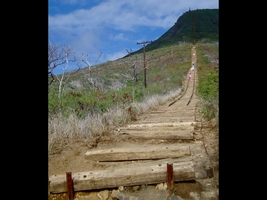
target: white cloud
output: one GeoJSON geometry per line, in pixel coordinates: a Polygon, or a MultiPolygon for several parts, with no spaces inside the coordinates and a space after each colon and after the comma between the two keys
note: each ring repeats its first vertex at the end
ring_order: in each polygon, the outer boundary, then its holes
{"type": "Polygon", "coordinates": [[[81,4],[83,5],[87,3],[87,0],[61,0],[59,1],[63,4],[68,4],[72,5],[81,4]]]}
{"type": "MultiPolygon", "coordinates": [[[[163,2],[162,0],[125,0],[117,1],[119,0],[108,0],[90,9],[80,9],[65,15],[61,15],[49,16],[49,25],[51,29],[58,29],[79,28],[79,31],[86,30],[93,30],[99,26],[105,26],[119,30],[124,30],[133,31],[140,26],[147,26],[165,28],[171,27],[180,15],[181,15],[191,7],[191,9],[195,9],[193,5],[197,5],[197,7],[210,7],[212,1],[214,6],[218,4],[218,2],[214,0],[207,1],[195,0],[190,1],[174,0],[167,0],[163,2]]],[[[68,0],[67,3],[79,3],[84,1],[78,0],[68,0]]]]}
{"type": "Polygon", "coordinates": [[[108,61],[112,61],[123,57],[127,55],[127,53],[125,50],[124,52],[122,51],[120,52],[116,52],[112,54],[107,54],[106,60],[107,59],[108,61]]]}
{"type": "Polygon", "coordinates": [[[117,40],[126,41],[129,39],[125,37],[124,34],[125,33],[120,33],[116,35],[109,37],[113,40],[117,40]]]}
{"type": "MultiPolygon", "coordinates": [[[[112,60],[117,59],[126,55],[125,48],[134,48],[138,49],[142,47],[136,44],[137,41],[148,40],[152,40],[172,27],[179,17],[189,9],[193,10],[207,8],[218,8],[218,0],[164,0],[166,1],[158,0],[58,0],[61,4],[50,4],[51,11],[48,17],[49,33],[49,38],[52,42],[56,41],[60,43],[68,43],[80,52],[92,52],[92,54],[97,54],[103,51],[106,52],[101,56],[101,60],[112,60]],[[72,11],[64,11],[68,14],[61,14],[57,12],[64,9],[64,5],[72,5],[67,8],[72,11]],[[59,14],[51,14],[55,11],[59,14]]],[[[52,2],[57,0],[48,0],[52,2]]]]}

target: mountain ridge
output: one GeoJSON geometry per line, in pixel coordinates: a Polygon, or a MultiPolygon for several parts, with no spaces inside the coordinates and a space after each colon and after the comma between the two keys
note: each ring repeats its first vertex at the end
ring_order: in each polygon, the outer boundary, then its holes
{"type": "MultiPolygon", "coordinates": [[[[161,47],[171,45],[175,43],[184,42],[193,42],[201,41],[205,40],[210,41],[219,41],[219,9],[198,9],[196,10],[191,10],[187,11],[180,16],[172,27],[156,40],[151,42],[150,44],[146,45],[146,50],[147,52],[161,47]]],[[[131,54],[141,53],[144,50],[141,48],[131,54]]],[[[126,57],[129,55],[125,56],[126,57]]]]}

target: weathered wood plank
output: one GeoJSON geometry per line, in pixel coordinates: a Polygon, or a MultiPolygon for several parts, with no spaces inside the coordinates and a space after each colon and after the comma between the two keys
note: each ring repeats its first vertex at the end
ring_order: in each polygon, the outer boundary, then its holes
{"type": "MultiPolygon", "coordinates": [[[[173,117],[177,116],[175,117],[182,116],[182,113],[176,113],[166,112],[164,113],[160,113],[160,117],[164,116],[167,117],[173,117]]],[[[182,111],[187,113],[185,114],[190,114],[194,115],[195,111],[193,110],[184,110],[182,111]]],[[[159,114],[159,113],[149,113],[149,116],[152,117],[157,116],[158,118],[159,114]]]]}
{"type": "Polygon", "coordinates": [[[142,124],[133,124],[127,125],[128,128],[139,127],[189,127],[195,125],[196,122],[182,122],[178,123],[158,123],[142,124]]]}
{"type": "Polygon", "coordinates": [[[181,133],[185,131],[185,130],[188,131],[193,131],[194,129],[194,127],[192,126],[179,126],[181,127],[175,126],[177,127],[159,127],[161,128],[157,127],[136,127],[122,128],[121,127],[120,132],[125,132],[129,131],[142,132],[146,131],[153,132],[158,132],[162,131],[164,132],[168,132],[172,131],[173,132],[177,132],[181,133]]]}
{"type": "Polygon", "coordinates": [[[120,131],[120,134],[125,134],[129,136],[130,137],[146,139],[162,139],[166,140],[171,139],[184,139],[184,140],[188,139],[192,139],[194,138],[193,134],[194,130],[193,129],[185,130],[174,130],[170,131],[166,130],[156,130],[152,131],[144,130],[129,130],[125,129],[120,131]]]}
{"type": "Polygon", "coordinates": [[[161,116],[154,119],[152,118],[148,118],[142,119],[142,123],[145,124],[154,123],[158,123],[160,121],[166,121],[174,123],[181,122],[182,119],[182,122],[190,122],[194,121],[195,116],[194,118],[194,116],[186,117],[182,116],[180,117],[176,116],[178,117],[167,117],[161,116]]]}
{"type": "Polygon", "coordinates": [[[149,147],[145,146],[136,148],[127,148],[129,149],[122,148],[116,147],[118,148],[106,149],[94,149],[88,150],[85,154],[85,158],[89,160],[102,161],[116,161],[137,160],[154,159],[173,158],[177,158],[179,157],[191,155],[190,148],[187,146],[171,145],[165,146],[159,147],[161,146],[152,146],[150,145],[149,147]]]}
{"type": "MultiPolygon", "coordinates": [[[[107,170],[103,170],[87,172],[74,173],[72,174],[73,180],[74,191],[92,190],[97,189],[113,188],[121,186],[130,186],[146,184],[155,184],[165,182],[167,181],[167,169],[166,164],[156,164],[148,166],[142,167],[142,166],[118,168],[107,170]]],[[[173,167],[174,181],[178,182],[179,181],[193,180],[195,177],[194,166],[192,161],[184,161],[186,162],[173,163],[173,167]]],[[[49,178],[49,185],[50,193],[59,193],[66,192],[66,174],[62,175],[54,175],[49,178]]]]}
{"type": "Polygon", "coordinates": [[[179,109],[174,110],[170,108],[170,109],[169,111],[163,110],[158,110],[149,112],[149,116],[151,114],[173,114],[171,115],[175,114],[179,114],[181,113],[178,113],[182,111],[180,110],[189,112],[191,111],[195,111],[194,108],[195,110],[195,106],[189,106],[185,108],[184,107],[179,109]]]}
{"type": "MultiPolygon", "coordinates": [[[[188,119],[188,123],[190,118],[192,122],[193,120],[194,122],[194,115],[192,114],[193,115],[186,113],[186,115],[181,115],[183,116],[177,115],[168,116],[164,115],[160,115],[156,117],[150,116],[151,117],[146,117],[142,119],[142,123],[144,123],[145,120],[150,120],[153,122],[151,123],[165,122],[163,121],[168,122],[172,122],[168,119],[170,118],[171,119],[177,119],[184,118],[188,119]]],[[[177,120],[176,123],[180,122],[181,121],[177,120]]]]}

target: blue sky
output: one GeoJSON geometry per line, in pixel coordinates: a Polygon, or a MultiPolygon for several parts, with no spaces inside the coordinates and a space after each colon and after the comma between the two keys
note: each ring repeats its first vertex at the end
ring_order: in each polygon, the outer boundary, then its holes
{"type": "MultiPolygon", "coordinates": [[[[180,16],[188,10],[205,9],[210,9],[219,8],[219,0],[127,0],[48,0],[48,40],[55,44],[66,44],[72,47],[78,56],[84,55],[88,55],[87,61],[93,64],[101,52],[103,53],[95,65],[108,61],[112,61],[127,55],[127,50],[135,51],[144,47],[136,42],[156,40],[172,27],[180,16]]],[[[59,68],[54,73],[59,73],[63,70],[59,68]]],[[[69,67],[70,71],[74,66],[69,67]]]]}

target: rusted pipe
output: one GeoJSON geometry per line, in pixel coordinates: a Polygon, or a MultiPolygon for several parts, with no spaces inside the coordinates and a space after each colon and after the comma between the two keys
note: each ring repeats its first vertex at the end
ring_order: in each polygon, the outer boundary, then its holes
{"type": "Polygon", "coordinates": [[[73,192],[73,188],[72,173],[70,172],[66,172],[66,178],[67,182],[66,180],[67,186],[67,196],[68,200],[73,200],[73,195],[74,197],[73,192]]]}
{"type": "Polygon", "coordinates": [[[167,188],[170,190],[174,189],[173,188],[173,165],[174,164],[170,163],[171,164],[167,163],[167,188]]]}

